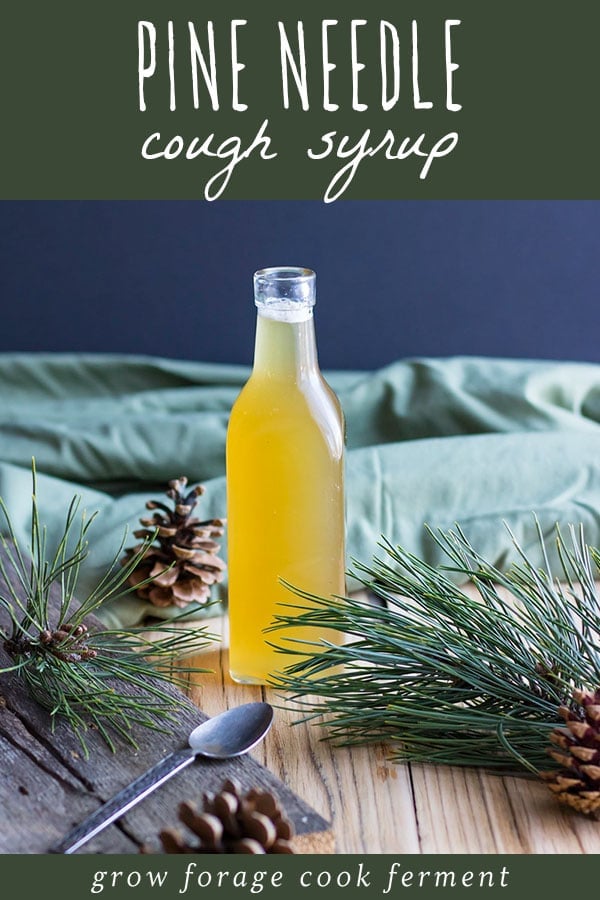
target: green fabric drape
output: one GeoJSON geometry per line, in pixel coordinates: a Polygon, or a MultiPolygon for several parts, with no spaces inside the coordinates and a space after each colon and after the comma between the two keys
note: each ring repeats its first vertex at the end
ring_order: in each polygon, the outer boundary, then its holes
{"type": "MultiPolygon", "coordinates": [[[[505,566],[513,556],[504,520],[529,551],[535,555],[534,510],[545,532],[550,532],[554,524],[583,523],[588,542],[600,545],[600,366],[595,364],[468,358],[402,360],[374,372],[332,372],[326,377],[339,396],[347,419],[347,557],[369,561],[382,534],[434,564],[439,561],[438,550],[423,528],[424,523],[446,529],[458,521],[488,560],[505,566]]],[[[79,494],[87,511],[100,511],[91,533],[91,552],[82,572],[81,589],[91,586],[118,548],[125,528],[134,529],[146,501],[170,479],[183,474],[206,485],[201,511],[206,517],[225,515],[225,438],[229,410],[249,372],[242,367],[130,356],[46,354],[0,354],[0,489],[21,540],[27,544],[30,512],[31,457],[35,455],[39,476],[39,500],[50,543],[59,531],[72,495],[79,494]]],[[[130,597],[105,612],[107,621],[131,624],[148,612],[144,603],[130,597]]]]}

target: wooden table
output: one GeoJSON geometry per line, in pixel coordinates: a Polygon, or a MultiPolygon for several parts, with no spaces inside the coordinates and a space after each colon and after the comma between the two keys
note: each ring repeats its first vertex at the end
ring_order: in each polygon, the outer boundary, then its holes
{"type": "MultiPolygon", "coordinates": [[[[332,823],[336,853],[600,853],[600,823],[561,808],[543,783],[525,778],[504,777],[473,769],[396,764],[389,761],[389,748],[379,745],[357,748],[335,748],[322,740],[323,730],[311,724],[291,724],[301,717],[289,709],[277,709],[274,725],[266,740],[254,751],[254,757],[332,823]]],[[[280,707],[282,694],[272,689],[234,684],[229,676],[225,621],[221,622],[223,641],[196,658],[196,662],[214,670],[214,675],[195,676],[189,687],[190,698],[211,716],[230,705],[262,698],[280,707]]]]}
{"type": "MultiPolygon", "coordinates": [[[[273,729],[253,752],[255,762],[244,757],[226,763],[202,763],[202,790],[217,790],[225,774],[278,791],[288,812],[309,839],[313,832],[320,840],[303,849],[342,853],[600,853],[600,824],[561,808],[541,781],[496,776],[478,770],[395,764],[389,761],[389,748],[379,745],[356,748],[336,748],[322,740],[324,731],[314,725],[294,724],[300,717],[275,690],[233,684],[228,675],[226,622],[216,619],[209,620],[210,631],[221,631],[223,639],[204,648],[194,658],[195,665],[211,669],[214,673],[189,676],[187,704],[166,734],[139,735],[140,747],[135,753],[123,746],[113,755],[95,732],[89,732],[90,758],[83,758],[78,740],[63,722],[51,732],[49,718],[26,694],[15,674],[3,675],[0,689],[0,853],[43,853],[69,829],[144,770],[185,741],[199,716],[196,706],[211,716],[229,706],[263,698],[277,707],[273,729]],[[322,818],[332,823],[332,841],[327,839],[322,818]]],[[[200,789],[197,772],[191,767],[89,844],[85,852],[133,853],[163,826],[176,821],[176,809],[182,797],[196,797],[200,789]]],[[[0,664],[8,660],[0,647],[0,664]]]]}

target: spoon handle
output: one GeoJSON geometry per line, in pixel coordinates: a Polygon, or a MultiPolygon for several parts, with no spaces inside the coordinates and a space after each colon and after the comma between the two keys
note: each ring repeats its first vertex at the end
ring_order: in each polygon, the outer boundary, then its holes
{"type": "Polygon", "coordinates": [[[84,844],[125,813],[174,775],[190,764],[195,758],[195,750],[187,748],[168,755],[105,803],[95,812],[70,832],[56,845],[51,849],[52,853],[72,854],[84,844]]]}

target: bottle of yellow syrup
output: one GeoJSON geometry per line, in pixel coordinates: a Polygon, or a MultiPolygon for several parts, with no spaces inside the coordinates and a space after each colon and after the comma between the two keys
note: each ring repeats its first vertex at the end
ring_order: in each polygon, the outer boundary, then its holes
{"type": "MultiPolygon", "coordinates": [[[[321,596],[345,594],[344,505],[343,470],[344,438],[343,416],[337,399],[323,378],[318,365],[313,316],[316,273],[303,267],[264,268],[254,275],[254,293],[258,316],[253,371],[232,409],[227,438],[228,550],[231,677],[237,682],[264,684],[296,659],[280,653],[267,642],[294,649],[290,640],[318,641],[322,637],[336,640],[331,632],[295,628],[264,634],[277,613],[291,613],[280,604],[306,603],[280,584],[281,579],[304,591],[321,596]]],[[[311,649],[297,644],[299,653],[311,649]]]]}

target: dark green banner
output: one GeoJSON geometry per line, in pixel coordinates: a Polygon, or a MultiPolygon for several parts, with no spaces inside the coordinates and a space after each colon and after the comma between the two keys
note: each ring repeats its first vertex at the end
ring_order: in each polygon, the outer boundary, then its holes
{"type": "Polygon", "coordinates": [[[3,6],[0,53],[3,129],[1,146],[0,189],[1,198],[323,198],[329,201],[345,198],[599,198],[597,96],[600,85],[600,4],[595,0],[380,0],[325,0],[319,3],[225,0],[105,0],[102,4],[68,0],[23,2],[3,6]]]}
{"type": "Polygon", "coordinates": [[[278,897],[375,898],[416,898],[426,900],[454,897],[520,898],[532,889],[546,900],[561,900],[572,893],[574,886],[592,891],[598,877],[598,858],[591,856],[578,857],[576,868],[571,857],[433,855],[331,856],[265,856],[261,857],[227,856],[82,856],[67,857],[35,856],[35,865],[27,864],[27,858],[8,856],[1,858],[3,884],[13,887],[18,883],[20,895],[31,897],[47,890],[49,884],[65,900],[77,900],[89,896],[97,896],[104,900],[132,900],[138,896],[158,900],[197,900],[209,897],[213,900],[258,896],[267,900],[278,897]]]}

